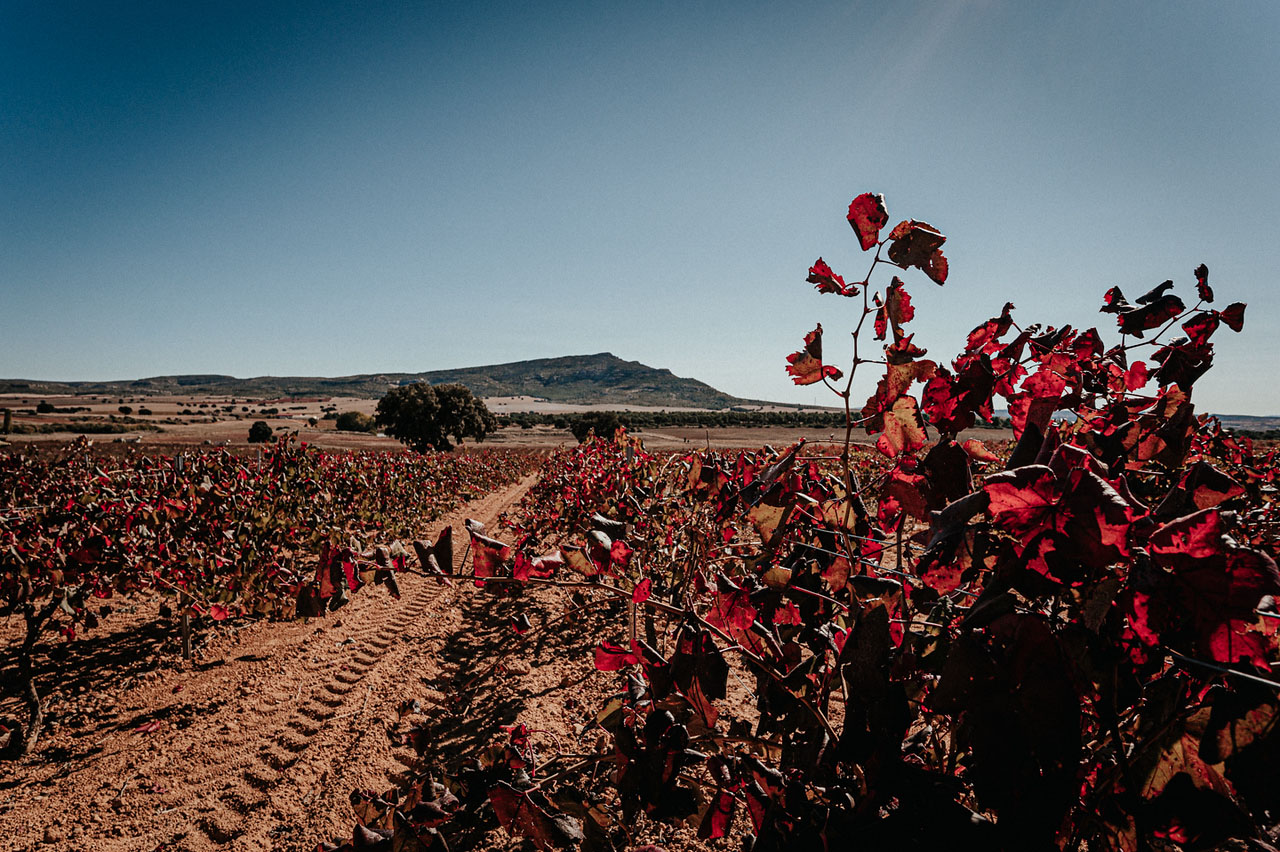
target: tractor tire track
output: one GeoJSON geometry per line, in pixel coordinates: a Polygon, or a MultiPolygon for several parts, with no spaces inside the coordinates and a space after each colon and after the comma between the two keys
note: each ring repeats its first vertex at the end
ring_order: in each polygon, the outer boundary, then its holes
{"type": "MultiPolygon", "coordinates": [[[[402,596],[398,602],[380,589],[366,589],[333,614],[303,623],[251,623],[229,633],[223,659],[168,673],[135,702],[143,713],[123,720],[102,738],[110,745],[91,772],[81,770],[56,793],[68,798],[68,812],[102,816],[98,822],[78,827],[64,843],[48,843],[34,827],[19,827],[13,848],[134,852],[139,849],[216,850],[313,849],[320,839],[349,834],[353,818],[348,797],[353,788],[384,790],[412,765],[411,750],[393,748],[380,719],[395,719],[398,701],[441,675],[438,657],[461,622],[455,610],[459,590],[420,575],[398,575],[402,596]],[[160,728],[139,734],[138,722],[159,719],[160,728]]],[[[455,542],[467,542],[463,519],[471,516],[490,526],[537,481],[532,474],[512,486],[472,502],[429,525],[433,532],[452,525],[455,542]]],[[[466,547],[455,547],[454,570],[460,570],[466,547]]]]}

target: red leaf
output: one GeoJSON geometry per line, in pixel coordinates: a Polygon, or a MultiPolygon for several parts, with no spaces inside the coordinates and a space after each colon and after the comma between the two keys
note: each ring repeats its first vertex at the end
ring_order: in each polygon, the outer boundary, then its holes
{"type": "Polygon", "coordinates": [[[973,329],[968,335],[965,352],[982,352],[989,355],[999,352],[1003,345],[999,343],[999,339],[1008,331],[1012,324],[1011,311],[1015,308],[1012,302],[1005,304],[1000,316],[990,319],[984,324],[973,329]]]}
{"type": "Polygon", "coordinates": [[[316,577],[319,587],[319,594],[322,599],[327,599],[337,593],[333,584],[331,565],[337,554],[328,542],[324,542],[319,560],[317,564],[316,577]]]}
{"type": "Polygon", "coordinates": [[[827,582],[832,593],[837,594],[846,587],[851,568],[849,561],[843,556],[837,556],[823,572],[823,579],[827,582]]]}
{"type": "Polygon", "coordinates": [[[134,733],[150,734],[160,730],[164,723],[160,720],[154,720],[138,726],[134,729],[134,733]]]}
{"type": "Polygon", "coordinates": [[[1129,556],[1128,532],[1133,520],[1133,510],[1119,493],[1089,467],[1097,467],[1096,459],[1080,450],[1082,467],[1068,467],[1071,458],[1061,449],[1053,458],[1053,466],[1028,465],[986,477],[984,488],[989,500],[987,511],[993,523],[1019,539],[1017,549],[1029,568],[1058,582],[1074,585],[1082,581],[1087,572],[1129,556]]]}
{"type": "Polygon", "coordinates": [[[1123,334],[1130,334],[1140,338],[1145,331],[1156,328],[1181,313],[1186,308],[1180,298],[1172,294],[1164,294],[1141,306],[1117,312],[1117,325],[1123,334]]]}
{"type": "Polygon", "coordinates": [[[988,476],[983,490],[989,495],[988,513],[994,522],[1016,536],[1024,536],[1038,531],[1051,520],[1057,502],[1061,495],[1055,474],[1049,467],[1041,465],[1027,465],[1016,469],[988,476]]]}
{"type": "Polygon", "coordinates": [[[565,561],[563,554],[558,550],[550,553],[531,558],[522,552],[516,555],[513,568],[513,577],[523,582],[531,578],[546,579],[552,577],[558,569],[564,567],[565,561]]]}
{"type": "Polygon", "coordinates": [[[748,593],[740,589],[732,588],[730,590],[716,593],[712,606],[706,617],[708,623],[725,631],[737,642],[754,651],[762,647],[759,638],[753,633],[752,628],[757,616],[757,610],[751,605],[748,593]]]}
{"type": "Polygon", "coordinates": [[[1201,264],[1194,270],[1194,274],[1197,280],[1197,290],[1200,300],[1211,303],[1214,298],[1213,291],[1208,282],[1208,270],[1206,265],[1201,264]]]}
{"type": "Polygon", "coordinates": [[[1255,609],[1263,596],[1280,593],[1280,574],[1273,559],[1265,553],[1241,546],[1227,534],[1221,512],[1212,507],[1160,526],[1150,537],[1149,548],[1153,561],[1169,573],[1158,577],[1143,610],[1130,615],[1137,632],[1145,637],[1156,636],[1163,642],[1175,642],[1183,630],[1192,633],[1196,653],[1224,663],[1249,662],[1269,672],[1270,639],[1252,628],[1255,609]]]}
{"type": "Polygon", "coordinates": [[[922,270],[933,280],[940,285],[946,282],[948,263],[940,250],[947,238],[929,224],[913,220],[904,220],[891,231],[889,239],[894,241],[888,251],[888,259],[902,267],[913,266],[922,270]]]}
{"type": "Polygon", "coordinates": [[[350,591],[357,591],[361,584],[357,576],[354,563],[348,559],[343,559],[341,565],[348,587],[350,591]]]}
{"type": "Polygon", "coordinates": [[[945,284],[949,271],[949,263],[941,249],[937,249],[930,256],[922,270],[929,278],[939,285],[945,284]]]}
{"type": "Polygon", "coordinates": [[[961,445],[967,454],[976,461],[999,463],[1001,459],[990,451],[983,442],[977,439],[966,439],[961,445]]]}
{"type": "Polygon", "coordinates": [[[977,414],[988,420],[993,416],[992,398],[995,388],[994,367],[986,354],[962,356],[954,362],[958,372],[953,375],[944,368],[938,368],[928,382],[922,395],[921,404],[929,423],[941,432],[955,434],[973,426],[977,414]]]}
{"type": "Polygon", "coordinates": [[[831,366],[824,366],[822,362],[822,327],[819,323],[814,331],[806,335],[804,349],[787,356],[787,371],[793,378],[793,382],[798,385],[809,385],[827,378],[838,380],[842,375],[841,371],[831,366]]]}
{"type": "Polygon", "coordinates": [[[881,340],[885,339],[887,326],[892,327],[895,341],[902,340],[902,325],[914,318],[914,307],[901,279],[895,276],[886,289],[884,303],[876,302],[879,307],[874,323],[876,339],[881,340]]]}
{"type": "Polygon", "coordinates": [[[584,838],[578,821],[556,810],[548,803],[544,806],[534,801],[530,794],[517,790],[505,782],[499,782],[487,792],[494,812],[503,828],[512,836],[526,836],[540,850],[552,848],[577,848],[584,838]]]}
{"type": "Polygon", "coordinates": [[[1229,476],[1213,467],[1204,461],[1198,461],[1191,466],[1184,475],[1178,487],[1184,491],[1197,510],[1201,510],[1214,507],[1228,500],[1246,493],[1246,489],[1229,476]]]}
{"type": "Polygon", "coordinates": [[[1181,324],[1193,346],[1203,346],[1208,340],[1219,325],[1219,313],[1215,311],[1199,313],[1181,324]]]}
{"type": "Polygon", "coordinates": [[[1130,365],[1125,375],[1125,386],[1126,390],[1133,392],[1143,388],[1147,383],[1149,379],[1149,371],[1146,364],[1141,361],[1137,361],[1130,365]]]}
{"type": "Polygon", "coordinates": [[[728,836],[734,814],[736,799],[733,793],[727,790],[721,789],[715,795],[709,803],[705,814],[699,826],[698,835],[700,839],[716,839],[728,836]]]}
{"type": "Polygon", "coordinates": [[[698,628],[690,629],[682,628],[677,637],[676,650],[670,662],[670,675],[677,689],[698,711],[708,728],[713,727],[720,713],[714,702],[725,697],[729,668],[709,631],[698,628]]]}
{"type": "Polygon", "coordinates": [[[1230,305],[1225,309],[1219,313],[1221,320],[1230,328],[1237,333],[1242,331],[1246,304],[1237,302],[1230,305]]]}
{"type": "Polygon", "coordinates": [[[804,624],[800,611],[794,602],[788,601],[784,605],[775,610],[772,620],[773,624],[778,625],[794,625],[798,626],[804,624]]]}
{"type": "Polygon", "coordinates": [[[221,621],[227,619],[229,616],[229,611],[226,607],[219,604],[212,604],[209,609],[209,614],[214,620],[221,621]]]}
{"type": "Polygon", "coordinates": [[[610,560],[613,565],[625,568],[629,565],[634,549],[623,540],[614,540],[610,547],[610,560]]]}
{"type": "Polygon", "coordinates": [[[652,581],[647,577],[638,582],[633,590],[632,599],[634,603],[642,603],[648,600],[651,594],[652,581]]]}
{"type": "Polygon", "coordinates": [[[594,649],[594,660],[595,668],[601,671],[617,671],[632,665],[640,664],[642,656],[635,649],[629,650],[603,641],[594,649]]]}
{"type": "Polygon", "coordinates": [[[476,578],[475,585],[480,588],[484,585],[483,580],[478,578],[494,576],[497,570],[510,556],[511,546],[470,530],[473,571],[476,578]]]}
{"type": "Polygon", "coordinates": [[[842,277],[834,273],[824,260],[820,257],[810,269],[808,274],[807,281],[816,285],[819,292],[826,293],[832,293],[848,297],[856,296],[858,292],[858,284],[847,285],[842,277]]]}
{"type": "Polygon", "coordinates": [[[923,448],[928,436],[919,411],[918,404],[914,397],[904,395],[897,398],[883,417],[884,431],[877,440],[877,448],[887,457],[894,457],[903,453],[913,453],[923,448]]]}
{"type": "Polygon", "coordinates": [[[847,219],[858,236],[861,247],[865,252],[877,244],[880,230],[887,224],[888,218],[883,195],[869,193],[865,193],[853,199],[848,210],[847,219]]]}
{"type": "Polygon", "coordinates": [[[1132,310],[1133,306],[1129,303],[1118,286],[1114,286],[1104,293],[1104,304],[1100,311],[1106,313],[1119,313],[1122,311],[1132,310]]]}

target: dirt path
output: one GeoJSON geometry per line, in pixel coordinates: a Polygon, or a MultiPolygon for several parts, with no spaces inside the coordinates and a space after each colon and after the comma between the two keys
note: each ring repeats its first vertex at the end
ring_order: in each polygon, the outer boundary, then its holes
{"type": "MultiPolygon", "coordinates": [[[[106,852],[169,849],[198,850],[312,849],[319,839],[350,835],[353,819],[348,797],[353,788],[383,791],[402,779],[416,757],[410,748],[394,748],[384,726],[403,701],[419,697],[428,708],[447,704],[445,684],[485,663],[510,637],[501,633],[509,600],[478,592],[469,584],[450,587],[408,574],[400,579],[402,598],[397,602],[380,589],[364,590],[339,612],[306,623],[254,624],[212,639],[203,661],[192,666],[148,671],[142,642],[134,649],[140,668],[123,663],[100,673],[110,681],[71,687],[64,724],[30,761],[0,765],[0,849],[83,850],[106,852]]],[[[569,684],[555,665],[539,669],[532,682],[484,697],[480,730],[510,722],[538,693],[569,684]]],[[[431,527],[453,526],[455,542],[466,542],[462,519],[473,516],[489,526],[535,482],[533,477],[469,505],[431,527]]],[[[441,742],[466,739],[450,713],[426,713],[438,721],[441,742]]],[[[534,667],[515,661],[512,668],[530,675],[534,667]]]]}

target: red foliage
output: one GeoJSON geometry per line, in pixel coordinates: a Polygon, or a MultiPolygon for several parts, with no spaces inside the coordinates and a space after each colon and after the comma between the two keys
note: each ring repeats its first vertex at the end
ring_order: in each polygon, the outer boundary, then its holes
{"type": "MultiPolygon", "coordinates": [[[[549,458],[541,481],[508,520],[521,545],[474,571],[517,583],[551,582],[567,566],[588,596],[617,600],[630,620],[593,639],[590,666],[617,678],[617,693],[592,717],[604,741],[586,769],[535,789],[507,760],[450,776],[441,788],[486,790],[437,823],[398,805],[406,824],[464,835],[491,804],[497,823],[543,847],[580,820],[592,850],[634,842],[625,829],[638,820],[695,824],[702,839],[732,836],[740,813],[758,852],[858,844],[871,848],[1225,848],[1230,838],[1254,837],[1277,806],[1271,775],[1280,747],[1272,671],[1277,663],[1276,460],[1193,412],[1192,387],[1212,362],[1211,336],[1220,324],[1239,330],[1244,306],[1188,312],[1168,281],[1130,303],[1116,287],[1103,298],[1126,340],[1109,349],[1096,329],[1014,324],[1012,303],[972,331],[950,366],[935,365],[904,329],[915,313],[901,278],[872,288],[877,265],[918,268],[939,284],[947,279],[942,234],[920,221],[905,219],[883,241],[884,199],[865,193],[851,203],[848,219],[865,251],[888,244],[860,283],[848,286],[820,258],[807,279],[821,291],[865,297],[849,371],[883,366],[875,391],[860,410],[831,388],[881,452],[852,445],[807,457],[805,445],[738,453],[694,452],[657,460],[635,442],[592,441],[549,458]],[[1017,445],[957,442],[956,433],[993,416],[997,403],[1009,408],[1017,445]],[[882,362],[856,348],[866,319],[885,349],[882,362]],[[727,700],[731,672],[755,705],[727,700]],[[668,627],[640,641],[640,625],[659,616],[668,627]],[[1187,338],[1165,338],[1179,324],[1187,338]]],[[[802,385],[842,375],[823,361],[819,324],[786,369],[802,385]]],[[[1194,273],[1201,304],[1212,299],[1203,265],[1194,273]]]]}

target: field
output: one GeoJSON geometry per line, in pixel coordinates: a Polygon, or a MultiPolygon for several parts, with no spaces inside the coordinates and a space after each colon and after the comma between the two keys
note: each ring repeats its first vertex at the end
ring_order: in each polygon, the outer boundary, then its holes
{"type": "MultiPolygon", "coordinates": [[[[208,445],[248,448],[248,427],[257,420],[266,421],[276,435],[295,434],[299,440],[325,449],[398,449],[401,445],[390,437],[335,430],[333,420],[321,420],[326,411],[374,413],[377,399],[330,397],[302,400],[256,400],[191,396],[141,397],[63,396],[38,397],[9,394],[0,396],[0,407],[13,408],[15,427],[61,425],[68,430],[56,435],[37,433],[0,436],[0,440],[16,444],[58,445],[75,436],[77,422],[111,423],[111,416],[121,420],[120,405],[129,406],[134,425],[151,425],[164,431],[127,430],[119,434],[89,434],[97,443],[126,442],[172,451],[185,447],[208,445]],[[34,407],[43,401],[59,409],[87,409],[73,413],[34,414],[34,407]],[[150,414],[137,414],[144,407],[150,414]]],[[[842,436],[832,430],[781,427],[705,429],[670,427],[634,432],[651,448],[676,451],[698,446],[749,448],[763,445],[786,446],[802,438],[812,442],[833,442],[842,436]]],[[[484,446],[550,449],[577,443],[568,430],[542,426],[525,429],[509,425],[486,438],[484,446]]],[[[489,403],[494,412],[534,411],[549,413],[607,410],[610,406],[556,405],[529,399],[505,399],[489,403]]],[[[970,429],[962,437],[1005,441],[1011,433],[1003,430],[970,429]]],[[[855,439],[869,442],[865,435],[857,434],[855,439]]]]}
{"type": "Polygon", "coordinates": [[[823,429],[616,429],[575,442],[554,427],[510,428],[451,452],[402,450],[387,439],[321,429],[324,415],[373,401],[133,399],[13,401],[21,434],[0,453],[0,631],[6,649],[0,719],[0,838],[20,850],[296,850],[406,852],[452,849],[713,850],[937,849],[1273,852],[1280,837],[1280,679],[1278,453],[1195,411],[1191,390],[1212,363],[1211,335],[1243,330],[1244,304],[1216,308],[1206,266],[1197,267],[1192,308],[1165,282],[1131,303],[1114,287],[1102,299],[1122,339],[1109,349],[1098,330],[1014,324],[1012,304],[972,331],[955,359],[934,363],[904,328],[916,314],[901,277],[870,293],[879,264],[946,282],[945,236],[913,219],[889,230],[883,197],[864,193],[850,204],[848,221],[872,262],[852,285],[818,258],[807,278],[823,293],[854,300],[854,351],[846,373],[825,359],[820,323],[781,365],[797,384],[826,387],[845,411],[851,438],[823,429]],[[82,415],[137,429],[137,442],[54,440],[31,425],[82,415]],[[884,370],[867,402],[852,400],[853,373],[884,370]],[[997,400],[1009,412],[1014,434],[973,430],[993,420],[997,400]],[[274,441],[247,444],[248,423],[269,417],[274,441]]]}

